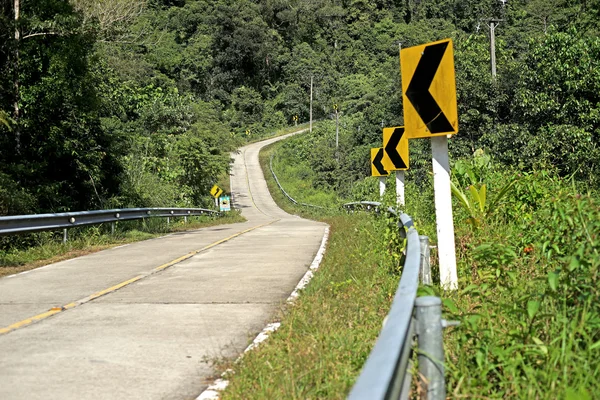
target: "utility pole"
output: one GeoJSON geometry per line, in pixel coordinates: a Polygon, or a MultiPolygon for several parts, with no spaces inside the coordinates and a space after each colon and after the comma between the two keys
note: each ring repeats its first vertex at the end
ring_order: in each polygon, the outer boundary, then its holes
{"type": "Polygon", "coordinates": [[[338,151],[339,143],[339,117],[338,108],[337,104],[334,104],[334,108],[336,121],[336,152],[338,151]]]}
{"type": "Polygon", "coordinates": [[[498,26],[503,20],[499,19],[492,18],[485,21],[489,24],[490,32],[490,49],[491,71],[493,79],[497,78],[496,77],[496,66],[495,43],[495,30],[498,26]]]}
{"type": "Polygon", "coordinates": [[[310,119],[309,126],[309,132],[313,133],[312,132],[312,114],[313,96],[313,77],[311,74],[310,87],[310,108],[309,115],[310,113],[309,121],[310,119]]]}

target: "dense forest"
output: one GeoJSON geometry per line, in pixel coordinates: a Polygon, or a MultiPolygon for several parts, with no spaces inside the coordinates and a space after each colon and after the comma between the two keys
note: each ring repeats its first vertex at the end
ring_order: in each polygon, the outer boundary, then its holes
{"type": "MultiPolygon", "coordinates": [[[[524,169],[547,167],[596,187],[600,173],[600,38],[600,2],[596,0],[511,0],[507,1],[391,0],[1,0],[0,8],[0,215],[131,206],[205,205],[210,186],[228,169],[229,153],[241,144],[299,120],[308,121],[310,82],[314,82],[314,119],[330,119],[336,104],[341,112],[341,148],[336,160],[329,142],[316,142],[313,149],[315,170],[322,172],[320,184],[344,191],[348,182],[368,175],[368,149],[381,142],[381,127],[403,124],[398,53],[399,44],[405,47],[447,37],[454,38],[459,102],[460,132],[450,141],[454,157],[469,155],[481,148],[498,162],[524,169]],[[496,29],[498,77],[490,76],[489,19],[502,19],[496,29]]],[[[411,144],[415,168],[426,155],[425,142],[411,144]]],[[[332,125],[323,125],[323,138],[332,125]]]]}

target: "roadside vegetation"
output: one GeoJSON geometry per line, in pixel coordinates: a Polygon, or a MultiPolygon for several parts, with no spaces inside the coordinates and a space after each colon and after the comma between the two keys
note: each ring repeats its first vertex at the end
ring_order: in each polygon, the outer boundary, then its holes
{"type": "MultiPolygon", "coordinates": [[[[542,168],[529,171],[507,168],[482,151],[453,162],[453,197],[460,290],[446,293],[438,285],[420,288],[420,295],[433,294],[443,298],[445,318],[460,321],[461,325],[445,331],[448,395],[453,398],[541,398],[592,399],[599,388],[595,378],[600,372],[600,308],[597,303],[600,260],[600,211],[598,192],[573,176],[562,177],[556,169],[542,168]]],[[[269,161],[273,154],[273,167],[282,185],[297,201],[327,204],[349,200],[379,200],[377,180],[368,177],[343,192],[352,194],[346,198],[326,188],[319,194],[319,175],[310,166],[310,159],[304,151],[308,148],[315,158],[334,154],[332,145],[323,153],[313,140],[328,140],[326,123],[311,135],[306,133],[266,149],[261,153],[261,163],[275,200],[288,211],[329,223],[332,228],[330,243],[320,270],[295,305],[285,308],[278,317],[282,326],[271,338],[232,366],[231,384],[223,398],[246,398],[250,392],[253,398],[340,398],[347,395],[380,330],[380,325],[387,312],[401,272],[397,264],[399,244],[392,242],[387,218],[361,214],[348,215],[333,209],[325,210],[293,205],[281,194],[269,172],[269,161]]],[[[418,231],[436,241],[431,176],[425,172],[420,183],[406,182],[407,213],[414,217],[418,231]]],[[[389,192],[382,201],[389,203],[393,200],[389,192]]],[[[388,179],[388,187],[393,194],[393,179],[388,179]]],[[[434,251],[433,268],[438,267],[434,251]]]]}

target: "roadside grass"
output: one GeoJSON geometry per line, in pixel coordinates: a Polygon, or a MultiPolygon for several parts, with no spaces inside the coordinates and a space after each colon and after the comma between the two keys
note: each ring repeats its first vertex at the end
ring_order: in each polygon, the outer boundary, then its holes
{"type": "Polygon", "coordinates": [[[459,282],[459,291],[442,293],[448,319],[459,319],[462,325],[447,331],[445,338],[449,395],[454,398],[593,399],[600,393],[600,306],[598,300],[600,293],[600,204],[596,196],[579,194],[573,185],[548,171],[521,174],[503,171],[490,171],[483,177],[490,187],[497,190],[512,179],[516,182],[506,196],[501,206],[484,216],[479,215],[479,227],[465,221],[473,215],[457,205],[455,210],[459,282]]]}
{"type": "MultiPolygon", "coordinates": [[[[457,182],[459,188],[474,197],[468,207],[453,198],[459,283],[459,290],[447,293],[438,286],[420,288],[420,293],[442,296],[445,319],[460,321],[462,325],[445,330],[447,394],[450,398],[593,399],[600,393],[600,248],[600,202],[597,192],[581,193],[581,185],[558,177],[551,169],[522,173],[487,163],[472,182],[457,182]],[[488,197],[475,197],[471,185],[480,190],[485,182],[488,197]],[[511,181],[515,181],[497,202],[491,201],[511,181]]],[[[359,215],[348,216],[336,211],[313,209],[291,204],[279,191],[268,170],[268,158],[276,145],[261,153],[261,161],[273,197],[286,211],[327,222],[332,226],[331,241],[321,269],[295,304],[283,310],[279,316],[282,326],[271,338],[231,367],[230,386],[223,394],[223,399],[262,398],[341,398],[347,395],[378,333],[398,280],[385,231],[385,223],[371,216],[359,215]]],[[[432,193],[426,188],[411,187],[407,185],[407,212],[413,217],[420,233],[429,235],[435,245],[435,219],[432,193]]],[[[283,170],[276,170],[284,188],[304,202],[302,187],[283,170]]],[[[287,171],[306,173],[299,167],[287,171]]]]}
{"type": "Polygon", "coordinates": [[[159,218],[149,219],[145,221],[123,221],[116,224],[115,235],[111,234],[110,224],[68,229],[69,239],[66,244],[62,244],[62,232],[44,232],[33,234],[0,238],[0,277],[26,271],[56,262],[73,258],[125,244],[162,236],[169,233],[203,228],[216,225],[242,222],[246,220],[237,212],[231,212],[219,218],[206,216],[188,217],[188,223],[184,223],[183,218],[172,218],[168,227],[165,219],[159,218]]]}
{"type": "MultiPolygon", "coordinates": [[[[282,161],[277,155],[281,148],[282,144],[280,141],[263,148],[259,155],[259,161],[265,177],[271,195],[280,208],[291,214],[299,215],[304,218],[319,220],[327,216],[335,216],[346,212],[341,207],[343,200],[338,198],[333,192],[321,191],[320,196],[310,196],[306,195],[305,188],[310,187],[311,183],[309,176],[299,176],[293,173],[298,169],[286,167],[287,161],[282,161]],[[272,164],[274,171],[287,193],[297,201],[303,203],[314,205],[319,207],[313,207],[302,205],[292,203],[281,191],[274,179],[270,168],[272,155],[275,155],[272,164]]],[[[310,189],[310,193],[315,193],[314,189],[310,189]]]]}
{"type": "MultiPolygon", "coordinates": [[[[390,307],[399,279],[395,265],[397,258],[389,249],[389,241],[385,233],[389,223],[388,219],[365,213],[349,214],[339,208],[340,200],[331,193],[324,193],[322,205],[334,207],[324,209],[294,205],[281,193],[269,170],[270,155],[282,147],[277,142],[261,151],[260,160],[271,194],[279,206],[288,212],[328,223],[331,227],[327,250],[318,272],[294,303],[282,308],[276,318],[282,326],[256,349],[245,354],[239,362],[226,362],[219,366],[221,370],[231,369],[236,371],[228,377],[230,384],[222,395],[222,399],[272,399],[343,398],[348,394],[362,367],[380,331],[382,322],[390,307]]],[[[280,168],[287,161],[282,159],[282,163],[273,163],[277,175],[285,189],[294,193],[298,201],[307,202],[305,186],[306,182],[294,174],[298,169],[280,168]]]]}
{"type": "Polygon", "coordinates": [[[359,373],[379,333],[383,319],[388,311],[398,283],[398,276],[391,272],[383,242],[378,236],[385,230],[385,221],[367,214],[333,216],[322,218],[332,227],[326,254],[318,272],[293,305],[285,308],[276,319],[282,322],[281,327],[256,349],[246,353],[239,363],[222,366],[234,369],[230,384],[222,395],[222,399],[279,399],[342,398],[346,396],[359,373]]]}

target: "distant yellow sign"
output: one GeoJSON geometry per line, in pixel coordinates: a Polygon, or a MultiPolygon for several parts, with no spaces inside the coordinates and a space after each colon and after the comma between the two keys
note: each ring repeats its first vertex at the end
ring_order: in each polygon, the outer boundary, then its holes
{"type": "Polygon", "coordinates": [[[404,115],[406,133],[408,138],[427,138],[458,133],[458,121],[455,74],[452,41],[449,39],[423,45],[402,49],[400,53],[401,65],[404,115]]]}
{"type": "Polygon", "coordinates": [[[383,140],[384,156],[382,161],[384,168],[388,171],[405,170],[409,170],[409,150],[408,139],[404,127],[383,128],[383,140]]]}
{"type": "Polygon", "coordinates": [[[371,168],[372,176],[378,176],[376,177],[384,176],[388,176],[389,172],[385,168],[382,162],[384,155],[384,148],[371,148],[371,168]]]}
{"type": "Polygon", "coordinates": [[[223,194],[223,190],[219,187],[216,185],[215,185],[211,188],[210,193],[214,198],[218,198],[223,194]]]}

